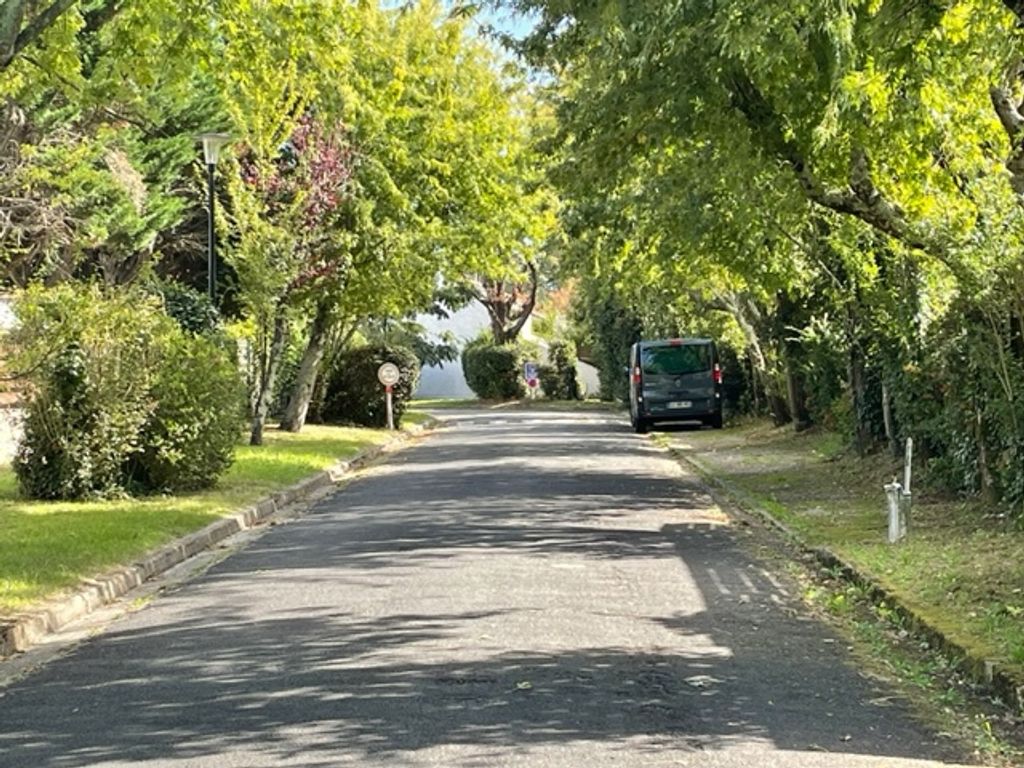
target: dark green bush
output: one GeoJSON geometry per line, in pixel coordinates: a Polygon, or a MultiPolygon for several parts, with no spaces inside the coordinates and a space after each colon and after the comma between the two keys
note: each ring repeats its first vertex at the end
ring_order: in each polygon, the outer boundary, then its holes
{"type": "Polygon", "coordinates": [[[322,419],[328,423],[348,423],[372,427],[386,427],[386,409],[385,390],[376,377],[379,367],[386,362],[391,362],[399,368],[401,376],[392,393],[395,427],[399,426],[402,417],[418,383],[420,370],[418,358],[410,348],[395,346],[371,346],[352,349],[338,354],[326,378],[322,419]]]}
{"type": "Polygon", "coordinates": [[[561,400],[580,400],[580,387],[577,375],[577,357],[574,343],[570,341],[559,341],[551,344],[548,351],[548,365],[541,366],[540,373],[541,386],[547,398],[561,400]]]}
{"type": "Polygon", "coordinates": [[[521,371],[522,355],[517,347],[510,345],[494,345],[484,338],[468,344],[462,355],[463,372],[468,385],[480,399],[502,400],[515,399],[525,395],[523,376],[521,371]]]}
{"type": "Polygon", "coordinates": [[[185,330],[193,334],[212,335],[221,331],[222,327],[220,314],[208,295],[176,282],[168,280],[157,283],[153,286],[153,291],[162,299],[165,312],[185,330]]]}
{"type": "Polygon", "coordinates": [[[213,341],[187,333],[163,312],[160,300],[130,290],[108,295],[97,287],[63,286],[49,289],[33,288],[20,295],[16,308],[20,325],[12,336],[15,352],[11,367],[26,374],[29,386],[23,437],[13,464],[23,493],[32,498],[71,499],[117,496],[132,490],[159,490],[208,484],[225,468],[230,456],[224,457],[224,425],[234,419],[233,434],[237,436],[239,383],[230,355],[213,341]],[[196,469],[195,463],[212,460],[211,468],[196,469]]]}

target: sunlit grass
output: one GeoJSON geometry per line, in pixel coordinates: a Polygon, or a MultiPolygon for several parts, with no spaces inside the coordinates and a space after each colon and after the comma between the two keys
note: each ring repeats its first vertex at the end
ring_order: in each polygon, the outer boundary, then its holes
{"type": "Polygon", "coordinates": [[[451,408],[476,407],[489,404],[488,401],[484,401],[474,398],[420,398],[410,401],[410,406],[415,409],[436,409],[451,408]]]}
{"type": "Polygon", "coordinates": [[[224,515],[254,503],[258,499],[388,439],[385,431],[310,425],[299,434],[267,431],[264,447],[239,446],[234,464],[214,489],[194,494],[99,502],[33,502],[19,497],[15,475],[8,466],[0,466],[0,615],[19,611],[78,583],[83,578],[126,563],[182,535],[198,529],[224,515]]]}

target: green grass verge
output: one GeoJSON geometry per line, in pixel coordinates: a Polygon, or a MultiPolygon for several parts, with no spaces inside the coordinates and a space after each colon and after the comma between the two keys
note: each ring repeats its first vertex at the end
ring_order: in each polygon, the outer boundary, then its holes
{"type": "Polygon", "coordinates": [[[1024,533],[975,502],[916,490],[909,537],[903,544],[888,545],[883,485],[899,473],[899,466],[885,455],[860,459],[843,453],[835,435],[814,431],[795,436],[790,429],[775,429],[763,423],[749,423],[730,430],[678,433],[670,435],[672,446],[694,457],[713,474],[744,493],[815,546],[826,546],[885,586],[927,622],[976,657],[997,661],[1018,677],[1024,677],[1024,533]]]}
{"type": "Polygon", "coordinates": [[[423,410],[410,409],[403,414],[401,424],[403,428],[411,426],[422,426],[431,420],[432,417],[423,410]]]}
{"type": "Polygon", "coordinates": [[[487,401],[482,401],[475,398],[421,398],[410,401],[410,407],[416,409],[441,409],[452,408],[479,407],[488,405],[487,401]]]}
{"type": "Polygon", "coordinates": [[[268,430],[263,447],[239,446],[234,464],[214,489],[195,494],[99,502],[34,502],[19,498],[15,476],[8,466],[0,467],[0,615],[20,611],[77,584],[81,579],[130,562],[146,552],[204,526],[267,495],[389,438],[386,432],[373,430],[309,425],[299,435],[268,430]]]}

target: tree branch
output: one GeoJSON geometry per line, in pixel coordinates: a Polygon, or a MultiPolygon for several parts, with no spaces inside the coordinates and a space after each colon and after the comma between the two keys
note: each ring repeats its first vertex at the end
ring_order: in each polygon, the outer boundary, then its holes
{"type": "Polygon", "coordinates": [[[0,32],[3,36],[0,40],[4,45],[0,52],[0,71],[6,69],[20,52],[32,43],[66,11],[78,1],[76,0],[56,0],[48,7],[33,18],[24,28],[17,32],[16,37],[12,37],[24,18],[24,13],[29,4],[29,0],[3,0],[3,4],[0,8],[0,18],[4,26],[0,32]],[[16,22],[16,27],[9,26],[10,22],[16,22]]]}
{"type": "Polygon", "coordinates": [[[1016,144],[1016,140],[1019,136],[1021,129],[1024,125],[1024,117],[1012,98],[1012,93],[1006,88],[999,86],[993,86],[990,90],[990,98],[1001,123],[1012,144],[1016,144]]]}
{"type": "Polygon", "coordinates": [[[862,149],[855,149],[852,156],[850,185],[845,188],[826,187],[809,167],[802,153],[793,141],[786,137],[780,120],[767,100],[754,83],[743,72],[734,72],[731,78],[731,94],[733,105],[746,120],[756,141],[760,143],[765,151],[783,161],[793,172],[802,190],[811,202],[835,212],[852,216],[909,247],[929,253],[950,266],[948,246],[911,225],[899,207],[885,199],[873,182],[869,158],[862,149]]]}
{"type": "MultiPolygon", "coordinates": [[[[1007,136],[1011,147],[1009,155],[1004,163],[1011,176],[1011,185],[1017,195],[1020,202],[1024,204],[1024,115],[1021,111],[1022,107],[1014,103],[1013,95],[1010,89],[1002,87],[991,87],[990,96],[993,106],[1007,136]]],[[[1016,76],[1020,78],[1020,72],[1016,76]]]]}
{"type": "Polygon", "coordinates": [[[527,261],[527,268],[530,275],[530,292],[528,300],[524,304],[519,317],[507,334],[511,338],[516,338],[531,315],[535,305],[538,289],[538,277],[536,265],[531,261],[527,261]]]}

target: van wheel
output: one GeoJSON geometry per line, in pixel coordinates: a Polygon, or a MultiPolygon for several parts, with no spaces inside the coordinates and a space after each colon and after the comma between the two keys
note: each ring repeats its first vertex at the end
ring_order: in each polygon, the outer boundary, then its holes
{"type": "Polygon", "coordinates": [[[642,418],[638,416],[633,423],[634,431],[638,434],[646,434],[649,429],[649,424],[647,420],[642,418]]]}
{"type": "Polygon", "coordinates": [[[721,411],[716,411],[710,418],[708,423],[712,428],[717,429],[723,429],[723,416],[721,411]]]}

